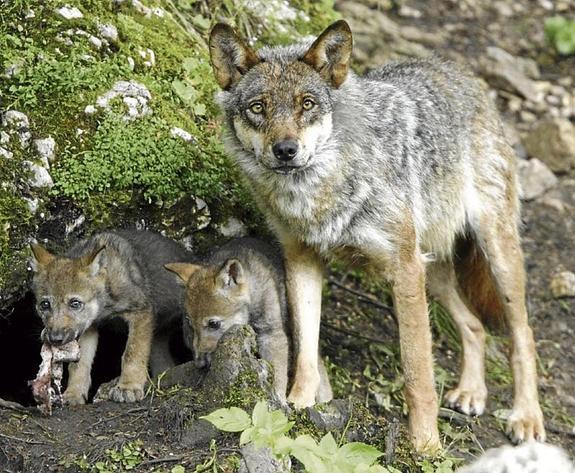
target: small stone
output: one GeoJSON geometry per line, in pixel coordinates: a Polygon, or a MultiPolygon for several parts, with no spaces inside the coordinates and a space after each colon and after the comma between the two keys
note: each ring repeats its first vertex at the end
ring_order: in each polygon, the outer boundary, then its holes
{"type": "Polygon", "coordinates": [[[41,159],[44,163],[47,168],[49,167],[49,163],[53,162],[55,158],[55,149],[56,145],[55,140],[51,137],[43,139],[38,139],[33,142],[39,155],[41,159]]]}
{"type": "Polygon", "coordinates": [[[32,198],[23,197],[23,199],[26,203],[29,209],[32,214],[36,214],[37,211],[39,206],[39,199],[37,198],[30,199],[32,198]]]}
{"type": "Polygon", "coordinates": [[[117,29],[114,25],[110,24],[98,24],[97,28],[99,33],[101,37],[109,41],[114,42],[118,41],[118,33],[117,29]]]}
{"type": "Polygon", "coordinates": [[[78,8],[67,5],[57,9],[56,10],[57,13],[64,18],[69,20],[83,18],[83,14],[82,13],[78,8]]]}
{"type": "Polygon", "coordinates": [[[133,71],[135,67],[135,62],[133,58],[129,56],[130,57],[127,57],[128,64],[131,71],[133,71]]]}
{"type": "Polygon", "coordinates": [[[102,45],[102,41],[101,39],[96,37],[97,36],[89,36],[88,40],[92,46],[96,49],[101,49],[102,45]]]}
{"type": "Polygon", "coordinates": [[[422,14],[421,11],[407,5],[401,5],[398,11],[399,16],[410,18],[421,18],[422,14]]]}
{"type": "Polygon", "coordinates": [[[97,111],[96,107],[92,105],[89,105],[85,107],[84,112],[86,114],[91,115],[96,113],[97,111]]]}
{"type": "Polygon", "coordinates": [[[535,158],[528,160],[522,160],[518,161],[519,167],[520,196],[524,200],[531,200],[541,195],[557,184],[558,180],[551,170],[540,160],[535,158]]]}
{"type": "Polygon", "coordinates": [[[525,146],[529,156],[538,158],[546,164],[553,172],[566,172],[575,167],[575,126],[568,120],[560,118],[555,118],[538,123],[530,132],[524,141],[525,146]]]}
{"type": "Polygon", "coordinates": [[[247,229],[243,222],[238,219],[234,217],[229,217],[223,224],[219,226],[219,231],[223,236],[228,238],[245,236],[247,233],[247,229]]]}
{"type": "Polygon", "coordinates": [[[191,143],[192,143],[196,142],[195,138],[188,132],[182,129],[177,127],[173,127],[172,129],[171,127],[170,133],[173,138],[177,138],[181,139],[186,142],[191,143]]]}
{"type": "Polygon", "coordinates": [[[0,131],[0,144],[8,144],[10,140],[10,135],[4,131],[0,131]]]}
{"type": "Polygon", "coordinates": [[[536,121],[537,120],[537,116],[529,111],[523,110],[520,113],[520,117],[521,121],[528,123],[531,123],[536,121]]]}
{"type": "Polygon", "coordinates": [[[13,153],[6,149],[2,147],[0,147],[0,156],[10,159],[13,157],[13,153]]]}
{"type": "Polygon", "coordinates": [[[508,108],[511,112],[515,113],[519,112],[522,108],[523,104],[523,100],[516,96],[513,96],[509,98],[508,103],[508,108]]]}
{"type": "Polygon", "coordinates": [[[550,290],[554,298],[575,297],[575,273],[568,271],[563,271],[554,275],[550,283],[550,290]]]}
{"type": "Polygon", "coordinates": [[[29,181],[29,185],[34,188],[52,188],[54,184],[51,176],[46,168],[30,161],[24,161],[23,164],[33,173],[29,181]]]}
{"type": "Polygon", "coordinates": [[[258,448],[252,442],[240,448],[242,460],[239,469],[239,473],[289,473],[291,470],[291,462],[290,458],[287,454],[282,461],[276,459],[270,448],[258,448]]]}

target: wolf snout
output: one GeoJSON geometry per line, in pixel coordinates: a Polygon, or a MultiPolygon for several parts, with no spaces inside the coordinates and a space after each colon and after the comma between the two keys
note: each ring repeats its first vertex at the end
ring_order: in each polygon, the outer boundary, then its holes
{"type": "Polygon", "coordinates": [[[285,140],[275,143],[272,147],[273,153],[278,160],[286,162],[294,159],[298,151],[298,143],[293,140],[285,140]]]}
{"type": "Polygon", "coordinates": [[[53,345],[62,345],[67,343],[71,341],[75,338],[75,332],[71,330],[57,329],[53,330],[46,330],[42,333],[44,340],[53,345]]]}
{"type": "Polygon", "coordinates": [[[195,356],[194,363],[196,367],[200,369],[207,368],[210,366],[211,359],[211,355],[208,353],[196,353],[195,356]]]}

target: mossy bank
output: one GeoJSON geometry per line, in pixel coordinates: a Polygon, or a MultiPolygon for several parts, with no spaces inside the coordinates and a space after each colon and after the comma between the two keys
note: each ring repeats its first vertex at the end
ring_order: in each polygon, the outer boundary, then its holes
{"type": "Polygon", "coordinates": [[[336,17],[331,1],[298,0],[289,4],[280,1],[210,2],[209,10],[204,3],[187,0],[99,0],[77,1],[1,0],[0,7],[0,91],[2,114],[0,153],[0,307],[7,308],[9,296],[17,296],[25,284],[26,245],[31,238],[47,239],[54,248],[101,228],[133,226],[154,228],[194,246],[213,242],[232,216],[243,222],[247,231],[261,228],[261,220],[235,168],[225,154],[219,139],[220,123],[213,97],[218,88],[211,74],[206,42],[210,27],[217,21],[229,21],[255,42],[283,43],[318,32],[336,17]]]}

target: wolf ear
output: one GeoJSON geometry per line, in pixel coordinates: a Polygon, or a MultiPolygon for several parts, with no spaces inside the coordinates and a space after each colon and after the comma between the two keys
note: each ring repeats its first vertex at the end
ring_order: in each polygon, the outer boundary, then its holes
{"type": "Polygon", "coordinates": [[[339,20],[331,25],[317,38],[309,49],[302,58],[303,62],[311,66],[336,88],[342,84],[347,76],[353,43],[351,30],[347,22],[343,20],[339,20]]]}
{"type": "Polygon", "coordinates": [[[227,90],[233,85],[251,68],[261,61],[256,54],[234,31],[230,26],[223,23],[218,23],[212,29],[209,40],[209,49],[212,66],[216,80],[222,89],[227,90]]]}
{"type": "Polygon", "coordinates": [[[31,243],[30,246],[33,256],[30,262],[33,271],[38,272],[40,268],[42,268],[50,264],[56,257],[42,246],[38,244],[31,243]]]}
{"type": "Polygon", "coordinates": [[[240,262],[236,259],[228,259],[224,264],[222,268],[216,277],[216,281],[220,286],[224,288],[228,288],[240,285],[244,282],[244,271],[242,266],[240,262]]]}
{"type": "Polygon", "coordinates": [[[175,273],[184,283],[188,282],[192,274],[201,268],[200,266],[188,263],[177,262],[175,263],[169,263],[164,265],[165,269],[175,273]]]}
{"type": "Polygon", "coordinates": [[[98,247],[94,250],[81,258],[82,265],[86,267],[90,276],[93,277],[97,275],[100,271],[104,265],[105,261],[105,251],[102,251],[107,247],[105,245],[98,247]]]}

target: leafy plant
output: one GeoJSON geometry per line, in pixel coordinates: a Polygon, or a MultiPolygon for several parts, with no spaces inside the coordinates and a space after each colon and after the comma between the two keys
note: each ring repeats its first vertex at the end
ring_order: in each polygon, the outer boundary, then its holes
{"type": "Polygon", "coordinates": [[[210,422],[219,429],[228,432],[241,432],[240,439],[240,445],[251,443],[260,448],[265,447],[269,448],[278,459],[282,459],[289,455],[295,458],[303,464],[308,473],[390,473],[394,471],[374,463],[383,454],[374,447],[360,442],[354,442],[338,445],[332,434],[328,433],[318,443],[312,436],[305,434],[293,438],[286,435],[291,429],[294,424],[279,410],[269,411],[267,404],[261,400],[255,406],[251,416],[243,410],[236,407],[219,409],[202,418],[210,422]]]}
{"type": "Polygon", "coordinates": [[[546,19],[544,27],[545,34],[548,40],[560,54],[565,55],[575,54],[575,20],[571,20],[560,16],[557,16],[546,19]]]}

